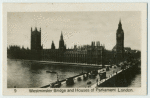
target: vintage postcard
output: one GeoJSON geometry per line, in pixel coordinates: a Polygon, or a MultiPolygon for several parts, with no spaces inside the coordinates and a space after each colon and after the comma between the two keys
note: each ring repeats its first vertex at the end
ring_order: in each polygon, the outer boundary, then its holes
{"type": "Polygon", "coordinates": [[[147,21],[147,3],[34,3],[3,3],[3,63],[2,67],[3,79],[3,95],[99,95],[97,96],[106,95],[147,95],[147,21]]]}

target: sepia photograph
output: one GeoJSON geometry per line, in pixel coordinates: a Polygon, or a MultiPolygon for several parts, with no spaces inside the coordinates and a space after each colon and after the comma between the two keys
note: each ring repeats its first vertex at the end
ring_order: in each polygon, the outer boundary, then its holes
{"type": "Polygon", "coordinates": [[[42,12],[44,13],[36,12],[25,12],[27,13],[19,12],[9,12],[7,18],[8,27],[7,38],[7,65],[8,63],[7,72],[7,88],[28,88],[51,87],[61,87],[66,88],[71,87],[89,87],[93,86],[104,87],[140,87],[141,81],[141,73],[140,75],[141,67],[141,40],[140,35],[141,27],[140,29],[141,23],[140,19],[141,13],[139,12],[42,12]]]}
{"type": "Polygon", "coordinates": [[[72,88],[69,92],[89,92],[89,88],[96,88],[95,92],[109,91],[112,92],[134,92],[133,88],[142,88],[142,77],[141,73],[142,73],[141,67],[147,65],[142,65],[142,50],[147,51],[142,48],[142,28],[142,12],[140,11],[96,11],[81,11],[76,11],[32,11],[24,11],[22,12],[18,11],[14,11],[7,12],[7,25],[6,32],[7,38],[5,46],[7,47],[6,54],[6,61],[7,67],[5,67],[6,71],[5,84],[6,82],[6,89],[13,89],[13,93],[17,93],[18,89],[23,88],[29,89],[29,92],[38,92],[34,90],[35,88],[42,89],[49,89],[54,88],[53,92],[63,93],[64,92],[68,92],[66,89],[72,88]],[[112,89],[102,89],[106,87],[112,89]],[[85,89],[78,89],[80,88],[87,88],[85,89]],[[127,88],[125,89],[118,89],[120,88],[127,88]]]}

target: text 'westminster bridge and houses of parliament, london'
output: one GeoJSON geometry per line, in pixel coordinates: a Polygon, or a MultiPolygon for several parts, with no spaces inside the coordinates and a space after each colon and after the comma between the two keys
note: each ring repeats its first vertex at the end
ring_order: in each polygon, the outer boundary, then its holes
{"type": "Polygon", "coordinates": [[[49,61],[61,62],[76,63],[94,64],[99,65],[114,64],[118,64],[123,61],[128,60],[129,60],[132,58],[139,58],[141,54],[141,52],[137,50],[130,50],[132,49],[128,47],[124,47],[124,32],[122,28],[121,20],[120,19],[118,26],[118,28],[116,32],[116,44],[112,50],[106,50],[104,45],[100,44],[100,42],[99,41],[95,42],[93,41],[92,40],[91,45],[85,45],[78,47],[75,44],[73,49],[67,49],[66,46],[65,42],[63,38],[63,33],[61,32],[60,40],[59,41],[59,48],[57,49],[56,50],[55,45],[53,41],[52,40],[51,49],[43,49],[43,45],[41,45],[41,28],[40,28],[39,32],[35,26],[34,32],[31,27],[31,41],[30,46],[31,44],[31,49],[27,48],[26,50],[24,47],[20,48],[20,46],[9,46],[7,49],[7,57],[11,59],[23,59],[30,60],[49,61]]]}

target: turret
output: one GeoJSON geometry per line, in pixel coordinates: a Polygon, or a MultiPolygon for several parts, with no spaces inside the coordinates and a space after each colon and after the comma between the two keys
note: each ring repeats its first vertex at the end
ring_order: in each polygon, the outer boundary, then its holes
{"type": "Polygon", "coordinates": [[[35,27],[35,31],[37,31],[37,27],[35,27]]]}
{"type": "Polygon", "coordinates": [[[37,27],[35,27],[35,31],[34,29],[33,31],[31,26],[31,50],[41,50],[42,49],[41,44],[41,27],[39,32],[37,29],[37,27]]]}
{"type": "Polygon", "coordinates": [[[93,46],[93,40],[91,43],[91,46],[93,46]]]}
{"type": "Polygon", "coordinates": [[[52,40],[51,49],[55,49],[55,46],[53,41],[52,40]]]}
{"type": "Polygon", "coordinates": [[[95,40],[93,43],[93,46],[95,46],[95,40]]]}

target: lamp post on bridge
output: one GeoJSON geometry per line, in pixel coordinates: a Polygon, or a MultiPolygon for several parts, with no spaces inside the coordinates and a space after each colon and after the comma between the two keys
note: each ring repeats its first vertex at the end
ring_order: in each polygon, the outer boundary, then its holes
{"type": "Polygon", "coordinates": [[[57,75],[57,83],[59,81],[58,77],[58,73],[53,71],[48,72],[51,73],[53,73],[57,75]]]}
{"type": "Polygon", "coordinates": [[[52,73],[57,74],[57,81],[55,83],[51,83],[53,84],[49,86],[53,88],[54,87],[55,88],[56,87],[60,87],[61,86],[61,82],[59,82],[58,75],[58,73],[57,72],[49,71],[49,73],[52,73]]]}

